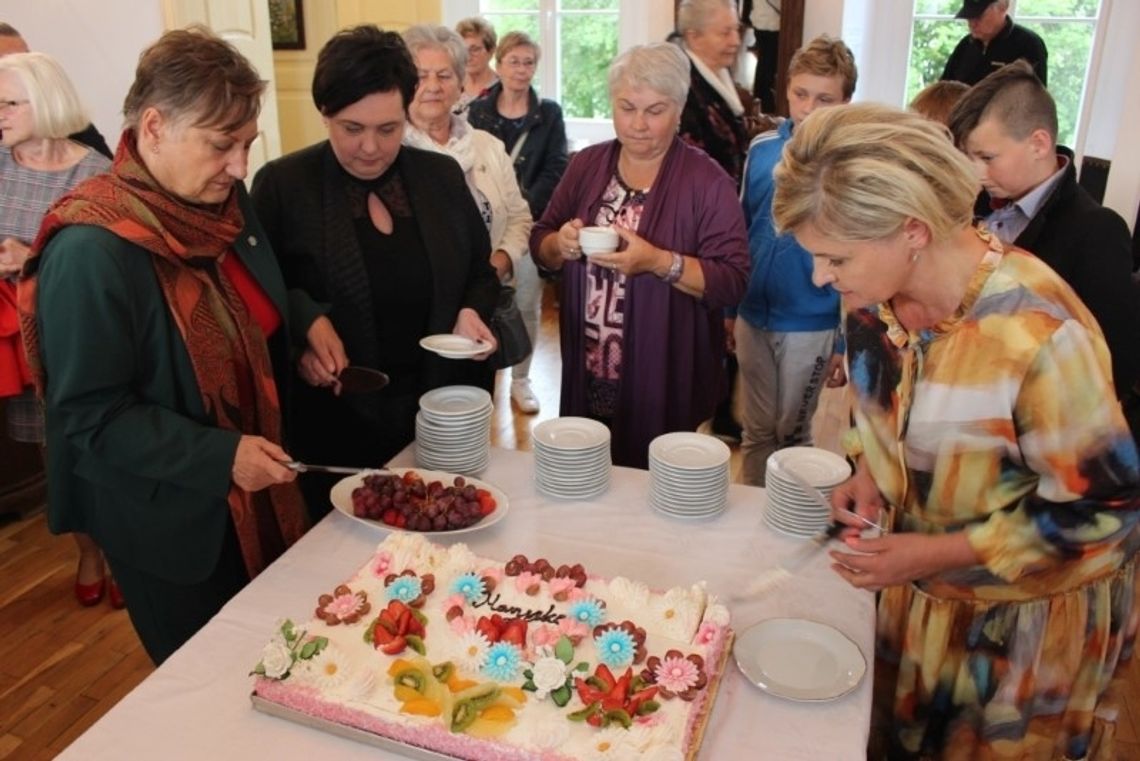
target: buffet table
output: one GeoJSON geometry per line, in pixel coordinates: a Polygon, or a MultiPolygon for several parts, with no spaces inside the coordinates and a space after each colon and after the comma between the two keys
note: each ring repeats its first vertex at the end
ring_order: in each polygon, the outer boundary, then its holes
{"type": "MultiPolygon", "coordinates": [[[[308,619],[318,596],[349,576],[369,557],[383,533],[335,511],[243,590],[202,630],[57,758],[89,761],[132,758],[269,760],[335,758],[339,760],[397,758],[380,750],[254,711],[249,700],[251,670],[280,618],[308,619]]],[[[725,513],[713,519],[681,521],[655,513],[647,504],[648,472],[615,467],[609,491],[589,503],[552,501],[537,493],[532,482],[533,458],[528,452],[493,449],[488,470],[481,477],[509,494],[509,512],[499,524],[461,536],[477,554],[506,559],[518,552],[556,564],[582,562],[592,574],[628,576],[661,588],[705,579],[711,592],[725,598],[801,542],[768,530],[761,521],[765,491],[733,484],[725,513]]],[[[745,679],[730,659],[700,754],[702,759],[864,759],[870,719],[874,608],[872,595],[852,588],[831,571],[822,552],[793,578],[748,602],[727,601],[738,633],[764,618],[789,617],[812,619],[837,627],[859,646],[868,663],[867,674],[854,691],[831,702],[797,703],[765,694],[745,679]]],[[[395,466],[415,464],[410,447],[391,463],[395,466]]]]}

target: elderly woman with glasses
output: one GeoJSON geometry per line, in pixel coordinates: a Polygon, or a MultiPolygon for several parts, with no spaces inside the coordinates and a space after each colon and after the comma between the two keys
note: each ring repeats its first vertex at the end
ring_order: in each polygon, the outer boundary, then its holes
{"type": "MultiPolygon", "coordinates": [[[[500,139],[511,156],[517,181],[534,219],[540,219],[568,162],[566,131],[560,106],[552,100],[539,98],[532,84],[541,53],[537,44],[524,32],[512,31],[503,36],[495,55],[501,79],[485,95],[470,104],[467,119],[472,126],[489,132],[500,139]]],[[[517,283],[518,304],[533,342],[537,338],[542,286],[532,259],[525,257],[518,262],[517,283]]],[[[540,403],[529,384],[530,357],[512,368],[511,397],[523,412],[536,413],[540,403]]]]}
{"type": "MultiPolygon", "coordinates": [[[[10,439],[27,443],[44,442],[43,413],[35,395],[19,332],[15,278],[28,256],[45,213],[54,201],[89,177],[106,171],[111,163],[102,154],[67,137],[89,123],[74,86],[58,62],[45,54],[24,52],[0,57],[0,192],[0,397],[6,399],[5,411],[10,439]]],[[[73,591],[81,606],[98,605],[109,587],[113,606],[122,607],[121,593],[113,581],[107,585],[102,555],[94,541],[86,533],[74,532],[80,555],[73,591]]]]}
{"type": "Polygon", "coordinates": [[[466,51],[466,60],[462,80],[461,92],[454,107],[455,114],[463,114],[474,100],[486,94],[498,80],[496,70],[490,66],[492,57],[496,49],[497,37],[494,27],[485,19],[478,17],[469,17],[458,22],[455,30],[461,38],[466,51]]]}
{"type": "Polygon", "coordinates": [[[693,430],[710,415],[723,393],[722,361],[725,343],[722,309],[741,300],[747,276],[748,252],[743,215],[732,180],[704,153],[688,145],[676,135],[689,84],[689,60],[676,45],[664,43],[633,48],[619,56],[610,67],[609,86],[616,139],[580,151],[571,163],[530,239],[540,266],[563,273],[560,322],[562,359],[561,414],[593,417],[611,426],[614,463],[646,468],[648,442],[663,432],[693,430]],[[583,258],[579,235],[583,226],[613,226],[623,243],[617,252],[583,258]]]}

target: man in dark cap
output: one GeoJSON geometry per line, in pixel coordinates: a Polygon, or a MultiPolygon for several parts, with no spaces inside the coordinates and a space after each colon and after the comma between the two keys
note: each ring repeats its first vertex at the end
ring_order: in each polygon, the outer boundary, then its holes
{"type": "Polygon", "coordinates": [[[968,20],[969,32],[958,44],[946,64],[941,79],[959,81],[971,86],[979,82],[989,74],[1007,64],[1020,59],[1029,63],[1042,83],[1047,85],[1047,49],[1040,36],[1026,28],[1014,23],[1008,15],[1009,0],[964,0],[955,18],[968,20]]]}

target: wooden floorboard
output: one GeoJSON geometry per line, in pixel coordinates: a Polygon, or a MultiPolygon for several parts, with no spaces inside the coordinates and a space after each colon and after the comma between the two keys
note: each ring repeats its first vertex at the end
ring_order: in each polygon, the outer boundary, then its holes
{"type": "MultiPolygon", "coordinates": [[[[80,608],[70,592],[78,553],[71,538],[50,535],[42,514],[0,520],[0,611],[0,640],[5,644],[5,657],[0,659],[0,761],[35,761],[54,757],[147,676],[154,669],[136,637],[125,611],[113,611],[105,601],[95,608],[80,608]]],[[[539,415],[523,415],[514,410],[509,398],[509,377],[500,372],[491,435],[495,445],[530,450],[530,433],[538,422],[557,416],[560,379],[556,306],[548,287],[544,305],[542,330],[531,372],[532,384],[543,406],[539,415]]],[[[1134,661],[1127,669],[1120,696],[1121,707],[1118,750],[1120,761],[1140,761],[1140,661],[1134,661]]],[[[847,413],[841,392],[826,391],[812,426],[817,444],[834,449],[847,413]]],[[[739,470],[739,454],[734,446],[734,474],[739,470]]]]}

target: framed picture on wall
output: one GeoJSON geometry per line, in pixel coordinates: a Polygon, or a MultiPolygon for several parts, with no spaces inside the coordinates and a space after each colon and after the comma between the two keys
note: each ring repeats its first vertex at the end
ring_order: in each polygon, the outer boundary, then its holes
{"type": "Polygon", "coordinates": [[[269,0],[269,7],[272,47],[276,50],[300,50],[305,49],[305,42],[302,5],[302,0],[269,0]]]}

